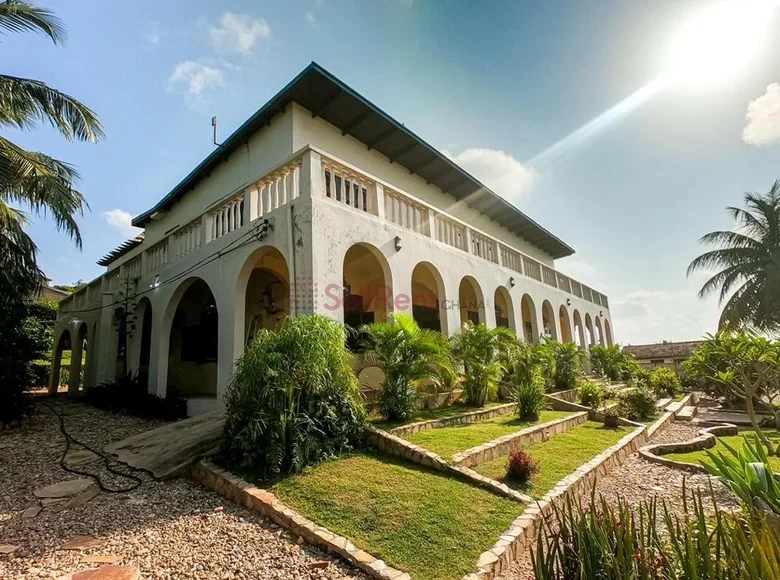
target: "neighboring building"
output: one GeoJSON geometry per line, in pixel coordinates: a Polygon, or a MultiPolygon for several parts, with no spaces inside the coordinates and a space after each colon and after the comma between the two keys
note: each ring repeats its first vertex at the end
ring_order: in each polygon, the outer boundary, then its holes
{"type": "Polygon", "coordinates": [[[633,355],[637,359],[639,363],[650,368],[662,367],[667,367],[679,372],[681,369],[681,363],[685,360],[701,345],[703,341],[671,342],[665,341],[661,343],[642,345],[628,345],[623,347],[623,351],[633,355]]]}
{"type": "Polygon", "coordinates": [[[60,302],[71,295],[69,292],[56,288],[51,286],[51,279],[46,278],[44,284],[34,298],[33,302],[50,301],[60,302]]]}
{"type": "MultiPolygon", "coordinates": [[[[89,337],[85,381],[88,386],[115,376],[117,356],[127,349],[130,370],[139,371],[151,390],[163,396],[173,386],[187,397],[191,414],[217,407],[229,381],[234,363],[258,329],[275,327],[288,314],[320,313],[351,325],[384,320],[390,312],[410,312],[423,326],[453,333],[467,320],[507,326],[534,343],[542,335],[583,345],[614,343],[608,297],[554,270],[554,260],[573,254],[573,249],[315,63],[310,65],[249,119],[154,207],[132,221],[145,232],[100,260],[107,272],[61,303],[57,333],[58,345],[67,335],[89,337]],[[115,315],[128,282],[136,287],[135,332],[121,345],[115,315]]],[[[79,365],[80,352],[71,357],[79,365]]]]}

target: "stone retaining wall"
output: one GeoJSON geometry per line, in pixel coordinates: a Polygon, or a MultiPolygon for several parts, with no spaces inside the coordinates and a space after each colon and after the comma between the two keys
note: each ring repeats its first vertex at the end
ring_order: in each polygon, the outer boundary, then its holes
{"type": "Polygon", "coordinates": [[[566,432],[578,425],[587,421],[589,413],[582,411],[566,417],[524,429],[453,455],[451,463],[464,467],[472,467],[499,457],[508,455],[510,448],[514,443],[525,446],[548,440],[550,436],[566,432]]]}
{"type": "Polygon", "coordinates": [[[394,435],[402,437],[422,431],[435,428],[451,426],[475,422],[489,419],[507,414],[513,412],[516,406],[513,402],[503,405],[499,405],[485,409],[482,409],[444,418],[418,422],[390,429],[388,432],[394,435]]]}
{"type": "Polygon", "coordinates": [[[280,526],[301,537],[306,541],[340,557],[373,578],[381,580],[410,580],[410,575],[388,566],[385,562],[358,548],[348,539],[319,526],[282,503],[273,493],[256,487],[207,461],[202,461],[193,468],[192,475],[201,484],[234,502],[269,518],[280,526]]]}
{"type": "Polygon", "coordinates": [[[660,456],[675,453],[684,453],[712,448],[716,445],[717,437],[721,436],[736,435],[738,431],[737,425],[727,424],[721,424],[699,430],[695,438],[688,441],[664,444],[658,444],[642,447],[639,451],[641,457],[648,461],[693,472],[707,472],[702,465],[666,459],[660,456]]]}

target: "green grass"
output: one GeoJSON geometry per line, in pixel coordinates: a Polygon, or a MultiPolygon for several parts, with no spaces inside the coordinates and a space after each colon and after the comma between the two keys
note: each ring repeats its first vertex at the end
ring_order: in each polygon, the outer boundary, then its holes
{"type": "Polygon", "coordinates": [[[501,457],[482,464],[474,468],[478,473],[507,484],[512,488],[540,499],[562,479],[573,472],[579,467],[600,453],[618,442],[630,429],[623,427],[615,429],[607,429],[600,423],[588,421],[567,432],[553,436],[547,441],[532,445],[525,448],[539,464],[540,470],[527,485],[520,485],[506,479],[507,457],[501,457]]]}
{"type": "Polygon", "coordinates": [[[491,419],[473,423],[437,428],[419,432],[405,437],[412,443],[419,445],[444,457],[449,457],[460,452],[537,424],[545,423],[571,415],[572,412],[543,410],[540,414],[539,421],[527,420],[521,420],[511,413],[491,419]]]}
{"type": "Polygon", "coordinates": [[[440,580],[459,578],[475,570],[478,556],[490,547],[525,508],[521,504],[501,498],[476,487],[377,455],[357,455],[325,462],[303,474],[290,477],[275,484],[272,489],[283,501],[321,525],[352,540],[357,546],[417,579],[440,580]]]}
{"type": "Polygon", "coordinates": [[[422,409],[415,412],[409,419],[401,421],[384,421],[382,417],[377,414],[373,414],[369,417],[369,421],[377,427],[381,429],[390,429],[404,425],[423,421],[446,418],[478,410],[483,410],[500,405],[506,404],[506,402],[492,402],[488,403],[482,407],[471,406],[464,403],[457,402],[449,405],[433,409],[422,409]]]}
{"type": "MultiPolygon", "coordinates": [[[[721,451],[730,455],[728,451],[722,443],[725,442],[735,449],[741,449],[745,441],[744,434],[755,434],[752,428],[739,429],[739,434],[735,436],[718,437],[716,446],[711,451],[721,451]]],[[[691,452],[668,454],[663,457],[673,460],[687,463],[700,464],[700,460],[707,460],[707,455],[705,450],[691,452]]],[[[765,435],[777,446],[780,442],[780,432],[773,429],[762,429],[765,435]]],[[[769,462],[775,472],[780,472],[780,457],[773,456],[769,458],[769,462]]]]}

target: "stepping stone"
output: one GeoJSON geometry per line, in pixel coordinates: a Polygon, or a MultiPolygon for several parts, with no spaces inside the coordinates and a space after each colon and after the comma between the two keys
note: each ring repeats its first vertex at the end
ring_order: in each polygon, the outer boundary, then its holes
{"type": "Polygon", "coordinates": [[[666,411],[668,412],[672,412],[677,413],[683,406],[683,405],[682,401],[677,401],[670,404],[666,407],[666,411]]]}
{"type": "Polygon", "coordinates": [[[656,408],[659,409],[665,408],[667,406],[672,402],[672,398],[665,398],[658,400],[656,403],[656,408]]]}
{"type": "Polygon", "coordinates": [[[692,420],[695,416],[697,411],[697,407],[691,406],[687,406],[679,410],[676,414],[676,419],[682,420],[684,421],[688,421],[692,420]]]}
{"type": "Polygon", "coordinates": [[[68,509],[82,505],[92,499],[100,493],[100,489],[96,486],[92,486],[79,494],[68,499],[65,504],[57,507],[57,511],[68,509]]]}
{"type": "Polygon", "coordinates": [[[112,555],[86,555],[81,558],[80,562],[84,563],[105,564],[115,564],[122,559],[120,556],[112,555]]]}
{"type": "Polygon", "coordinates": [[[20,549],[20,546],[7,544],[0,544],[0,554],[4,554],[6,555],[11,554],[20,549]]]}
{"type": "Polygon", "coordinates": [[[76,466],[90,463],[100,459],[100,456],[91,451],[85,449],[83,450],[71,451],[64,458],[65,463],[71,466],[76,466]]]}
{"type": "Polygon", "coordinates": [[[102,546],[105,542],[105,540],[92,537],[93,536],[76,536],[58,548],[60,550],[74,550],[79,551],[102,546]]]}
{"type": "Polygon", "coordinates": [[[40,506],[36,505],[37,506],[32,506],[28,508],[22,512],[21,517],[24,519],[30,519],[35,517],[44,509],[40,506]]]}
{"type": "Polygon", "coordinates": [[[58,578],[58,580],[140,580],[140,568],[136,565],[130,565],[128,566],[105,566],[96,569],[73,573],[58,578]]]}
{"type": "Polygon", "coordinates": [[[41,504],[43,508],[47,508],[47,507],[59,505],[65,503],[68,499],[63,497],[64,498],[45,498],[41,500],[41,504]]]}
{"type": "Polygon", "coordinates": [[[34,495],[39,498],[67,498],[78,494],[94,484],[93,479],[76,479],[68,481],[62,482],[34,490],[34,495]]]}

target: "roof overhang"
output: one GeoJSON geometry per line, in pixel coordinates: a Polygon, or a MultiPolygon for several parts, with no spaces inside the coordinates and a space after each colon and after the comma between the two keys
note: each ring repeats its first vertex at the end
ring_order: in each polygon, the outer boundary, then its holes
{"type": "Polygon", "coordinates": [[[144,238],[143,234],[141,234],[132,239],[126,241],[96,262],[98,265],[106,267],[115,261],[128,253],[143,243],[144,238]]]}
{"type": "Polygon", "coordinates": [[[156,212],[165,211],[196,185],[256,132],[269,123],[273,117],[294,102],[338,128],[344,135],[348,134],[424,180],[480,212],[556,259],[574,254],[573,249],[460,167],[440,151],[423,140],[317,64],[312,62],[286,86],[236,130],[224,143],[205,159],[181,182],[156,205],[133,220],[132,225],[142,228],[156,212]]]}

